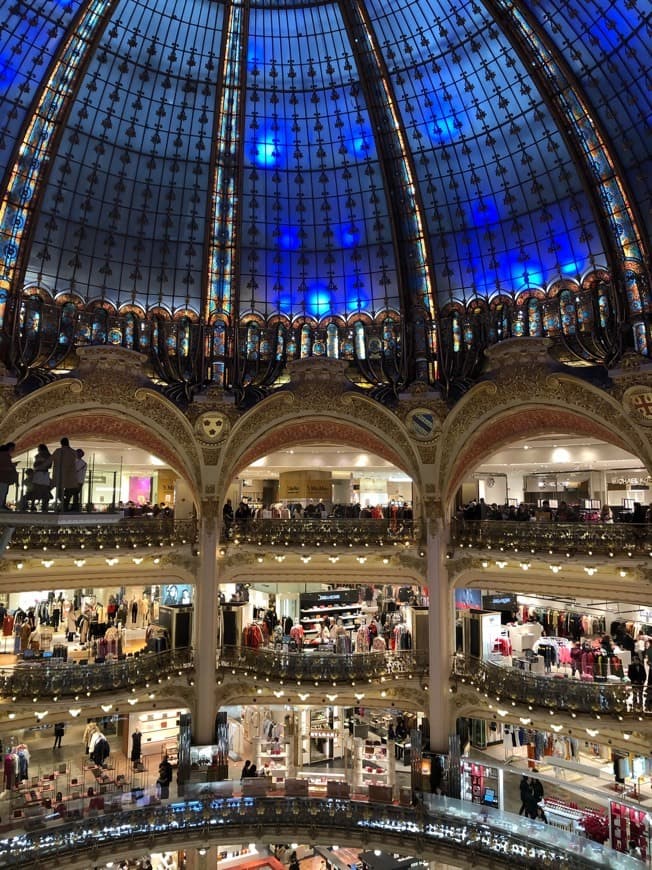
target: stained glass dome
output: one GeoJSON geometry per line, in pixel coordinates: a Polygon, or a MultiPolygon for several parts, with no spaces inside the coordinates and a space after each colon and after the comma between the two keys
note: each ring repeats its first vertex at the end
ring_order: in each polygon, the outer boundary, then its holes
{"type": "MultiPolygon", "coordinates": [[[[652,167],[651,25],[649,4],[628,0],[446,2],[442,0],[347,0],[341,2],[178,0],[89,0],[85,2],[3,2],[0,38],[0,151],[2,163],[0,315],[6,322],[12,298],[30,295],[59,310],[52,346],[67,349],[80,340],[141,341],[153,320],[221,325],[215,355],[226,360],[211,376],[228,371],[228,329],[246,329],[235,343],[246,359],[302,354],[309,328],[309,352],[371,358],[371,328],[385,357],[409,341],[411,359],[422,357],[427,378],[440,378],[455,355],[510,335],[591,335],[626,322],[637,350],[647,354],[651,305],[649,288],[652,167]],[[79,317],[90,309],[105,312],[102,325],[79,317]]],[[[574,350],[589,361],[604,357],[605,336],[574,350]]],[[[19,327],[34,329],[44,316],[23,314],[19,327]]],[[[46,365],[42,348],[29,365],[46,365]]],[[[48,356],[50,366],[61,364],[62,352],[48,356]]]]}

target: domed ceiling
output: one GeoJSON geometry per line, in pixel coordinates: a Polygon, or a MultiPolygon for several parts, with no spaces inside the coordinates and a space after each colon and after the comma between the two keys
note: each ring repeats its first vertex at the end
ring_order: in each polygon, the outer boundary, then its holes
{"type": "Polygon", "coordinates": [[[650,136],[652,106],[650,6],[642,0],[548,0],[463,2],[440,0],[347,0],[309,3],[298,0],[192,0],[17,1],[1,3],[0,54],[2,189],[0,290],[38,288],[53,298],[108,301],[115,310],[190,312],[206,322],[216,316],[343,317],[413,309],[434,320],[446,306],[571,286],[627,266],[648,270],[652,179],[650,136]]]}

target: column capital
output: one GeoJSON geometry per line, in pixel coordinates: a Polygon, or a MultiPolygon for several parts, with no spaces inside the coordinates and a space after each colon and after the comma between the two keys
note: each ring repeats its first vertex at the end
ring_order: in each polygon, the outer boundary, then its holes
{"type": "Polygon", "coordinates": [[[220,518],[220,502],[215,498],[202,498],[200,503],[201,511],[200,519],[204,522],[209,523],[218,521],[220,518]]]}
{"type": "Polygon", "coordinates": [[[428,536],[435,536],[442,533],[445,528],[445,522],[443,504],[441,499],[437,496],[428,496],[422,500],[428,536]]]}

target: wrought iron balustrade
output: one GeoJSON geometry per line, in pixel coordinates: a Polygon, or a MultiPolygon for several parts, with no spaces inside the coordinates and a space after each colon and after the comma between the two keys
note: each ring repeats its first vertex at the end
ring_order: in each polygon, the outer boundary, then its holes
{"type": "Polygon", "coordinates": [[[528,706],[568,713],[623,717],[628,715],[631,686],[626,682],[589,683],[567,677],[543,676],[511,667],[505,667],[476,658],[456,655],[453,660],[452,679],[455,683],[464,682],[502,701],[520,703],[528,706]]]}
{"type": "Polygon", "coordinates": [[[419,677],[428,673],[428,653],[424,651],[373,652],[342,654],[330,652],[310,651],[284,652],[274,649],[224,646],[218,655],[219,667],[276,679],[343,680],[361,680],[415,676],[419,677]]]}
{"type": "Polygon", "coordinates": [[[299,519],[260,519],[238,520],[223,530],[223,543],[236,542],[249,545],[296,546],[308,545],[312,546],[333,545],[344,547],[352,547],[370,545],[379,546],[408,545],[416,543],[419,539],[419,524],[413,520],[365,519],[332,518],[324,519],[303,518],[299,519]]]}
{"type": "Polygon", "coordinates": [[[153,518],[119,519],[114,522],[93,523],[92,514],[84,515],[82,522],[77,514],[75,522],[65,523],[66,514],[59,515],[59,522],[51,524],[41,520],[39,514],[35,513],[33,522],[25,522],[25,514],[8,514],[2,514],[3,526],[11,525],[15,515],[16,522],[13,533],[4,550],[23,553],[32,550],[53,552],[82,550],[95,551],[120,549],[125,551],[146,548],[160,548],[189,545],[197,541],[197,526],[194,520],[157,519],[153,518]]]}
{"type": "Polygon", "coordinates": [[[627,523],[616,523],[610,524],[591,522],[558,523],[487,520],[480,521],[456,520],[451,523],[450,544],[454,547],[464,547],[485,551],[490,550],[497,554],[511,551],[540,553],[601,555],[610,556],[650,556],[652,552],[652,525],[627,523]]]}
{"type": "Polygon", "coordinates": [[[144,807],[110,811],[79,821],[54,822],[0,840],[0,865],[15,868],[53,865],[65,862],[72,866],[94,866],[107,856],[138,851],[162,851],[182,843],[185,847],[244,841],[243,837],[276,842],[279,836],[311,835],[311,842],[331,844],[335,837],[361,847],[370,842],[394,850],[432,859],[446,856],[463,858],[467,866],[540,868],[546,866],[564,870],[589,870],[604,866],[635,867],[634,860],[618,855],[600,845],[543,824],[537,825],[508,814],[478,813],[477,808],[449,798],[429,798],[426,806],[410,807],[328,798],[250,798],[231,797],[148,805],[144,807]]]}
{"type": "Polygon", "coordinates": [[[37,697],[57,696],[62,698],[88,693],[108,693],[141,685],[192,667],[193,653],[191,648],[181,648],[158,653],[148,652],[128,656],[121,660],[93,663],[67,662],[51,659],[21,663],[13,667],[0,669],[0,696],[25,700],[37,697]]]}

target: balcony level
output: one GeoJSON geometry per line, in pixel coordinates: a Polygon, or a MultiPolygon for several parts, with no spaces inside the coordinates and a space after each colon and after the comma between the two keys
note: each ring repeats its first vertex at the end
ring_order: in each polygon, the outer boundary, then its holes
{"type": "Polygon", "coordinates": [[[332,517],[324,519],[305,518],[297,519],[254,519],[236,521],[223,531],[222,544],[279,547],[308,547],[335,546],[344,548],[363,547],[383,547],[414,546],[420,541],[421,529],[420,523],[412,519],[376,519],[332,517]]]}
{"type": "Polygon", "coordinates": [[[113,551],[122,551],[126,554],[135,551],[155,552],[164,548],[192,547],[197,541],[197,523],[193,520],[182,520],[150,518],[124,518],[121,513],[51,513],[5,512],[0,514],[0,537],[4,558],[16,562],[22,557],[31,557],[47,553],[59,555],[82,552],[99,554],[105,551],[106,555],[116,555],[113,551]]]}
{"type": "Polygon", "coordinates": [[[411,807],[338,799],[290,798],[280,794],[276,797],[256,798],[234,797],[152,804],[143,808],[108,811],[80,822],[46,822],[29,832],[8,836],[0,842],[0,862],[3,867],[44,867],[62,863],[72,868],[94,866],[119,856],[181,848],[204,848],[227,842],[287,842],[298,840],[329,847],[335,842],[362,848],[377,848],[461,867],[508,868],[538,868],[547,866],[565,870],[592,870],[599,867],[635,868],[635,861],[578,836],[511,815],[454,800],[427,796],[423,805],[411,807]]]}
{"type": "Polygon", "coordinates": [[[598,556],[611,559],[618,558],[635,559],[652,557],[652,526],[646,524],[581,522],[563,523],[454,520],[450,527],[450,544],[452,549],[469,549],[489,554],[495,559],[501,558],[500,554],[526,554],[553,555],[566,558],[598,556]]]}

